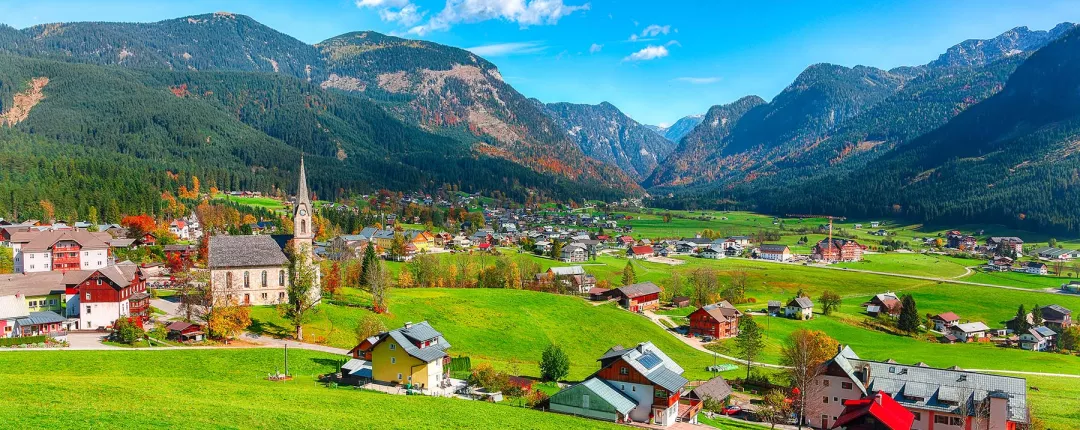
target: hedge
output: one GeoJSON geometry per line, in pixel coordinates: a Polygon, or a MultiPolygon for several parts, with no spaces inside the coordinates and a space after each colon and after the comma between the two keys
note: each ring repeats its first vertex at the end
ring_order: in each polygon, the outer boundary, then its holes
{"type": "Polygon", "coordinates": [[[8,347],[18,345],[43,343],[47,340],[47,336],[42,335],[40,336],[21,337],[5,338],[0,338],[0,347],[8,347]]]}

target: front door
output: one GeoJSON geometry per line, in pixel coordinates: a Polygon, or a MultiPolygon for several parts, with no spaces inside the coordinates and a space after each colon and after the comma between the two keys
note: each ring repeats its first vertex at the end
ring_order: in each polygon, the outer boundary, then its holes
{"type": "Polygon", "coordinates": [[[821,427],[822,429],[826,429],[829,428],[828,425],[828,416],[826,415],[822,415],[821,418],[821,427]]]}
{"type": "Polygon", "coordinates": [[[250,305],[250,294],[244,294],[244,305],[250,305]]]}

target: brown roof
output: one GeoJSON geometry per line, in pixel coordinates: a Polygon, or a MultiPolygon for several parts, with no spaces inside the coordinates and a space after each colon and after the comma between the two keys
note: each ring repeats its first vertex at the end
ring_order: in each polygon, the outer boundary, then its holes
{"type": "Polygon", "coordinates": [[[111,236],[103,232],[71,231],[27,231],[13,233],[11,237],[11,243],[23,243],[22,250],[28,252],[40,252],[49,250],[58,242],[68,240],[76,242],[85,250],[109,249],[108,241],[112,240],[111,236]]]}
{"type": "Polygon", "coordinates": [[[952,312],[946,312],[934,316],[933,319],[939,319],[943,321],[950,322],[959,321],[959,316],[952,312]]]}
{"type": "Polygon", "coordinates": [[[720,375],[709,380],[695,388],[691,392],[691,397],[703,400],[707,397],[719,401],[725,399],[731,395],[733,391],[729,384],[720,375]]]}
{"type": "Polygon", "coordinates": [[[736,318],[743,314],[727,301],[723,301],[719,303],[707,305],[701,308],[703,310],[716,320],[721,322],[736,318]]]}
{"type": "Polygon", "coordinates": [[[658,286],[651,282],[645,282],[624,286],[616,289],[623,295],[630,298],[651,294],[659,293],[661,291],[658,286]]]}
{"type": "Polygon", "coordinates": [[[48,272],[35,272],[24,274],[10,274],[0,275],[0,296],[19,294],[26,296],[33,296],[46,295],[55,292],[60,292],[64,291],[66,284],[64,283],[65,273],[50,271],[48,272]]]}

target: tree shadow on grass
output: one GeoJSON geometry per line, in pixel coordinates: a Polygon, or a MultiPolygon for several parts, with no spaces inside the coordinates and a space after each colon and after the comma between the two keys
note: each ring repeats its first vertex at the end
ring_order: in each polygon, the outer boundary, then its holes
{"type": "Polygon", "coordinates": [[[259,320],[253,320],[247,329],[250,332],[261,336],[266,335],[279,338],[288,338],[292,334],[290,330],[276,323],[259,320]]]}
{"type": "Polygon", "coordinates": [[[335,369],[340,368],[348,360],[344,358],[340,359],[318,358],[311,358],[310,360],[317,365],[327,367],[331,367],[335,369]]]}

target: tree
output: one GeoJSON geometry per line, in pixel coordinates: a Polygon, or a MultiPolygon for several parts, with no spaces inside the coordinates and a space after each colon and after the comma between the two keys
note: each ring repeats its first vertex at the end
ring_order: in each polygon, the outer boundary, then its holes
{"type": "Polygon", "coordinates": [[[626,265],[623,270],[621,280],[623,285],[630,285],[636,283],[636,275],[635,270],[633,266],[632,261],[628,260],[626,265]]]}
{"type": "Polygon", "coordinates": [[[230,295],[223,305],[215,306],[208,320],[209,333],[212,337],[228,339],[236,337],[251,324],[250,313],[250,306],[240,306],[230,295]]]}
{"type": "Polygon", "coordinates": [[[42,220],[46,222],[52,222],[55,217],[55,207],[51,201],[44,199],[39,202],[42,213],[42,220]]]}
{"type": "Polygon", "coordinates": [[[776,424],[785,422],[790,412],[790,406],[783,391],[776,389],[772,389],[766,393],[756,413],[758,417],[763,422],[770,424],[770,428],[775,429],[776,424]]]}
{"type": "Polygon", "coordinates": [[[567,354],[558,346],[554,344],[550,344],[543,352],[540,364],[541,378],[544,381],[557,381],[564,378],[568,375],[570,363],[567,354]]]}
{"type": "Polygon", "coordinates": [[[794,331],[785,342],[781,351],[781,362],[790,368],[786,370],[793,386],[799,390],[796,409],[798,416],[799,427],[801,428],[807,412],[811,412],[811,416],[815,416],[817,411],[807,411],[808,406],[816,407],[818,403],[813,401],[809,406],[805,400],[816,398],[821,387],[813,382],[824,372],[823,364],[835,354],[839,343],[823,332],[801,328],[794,331]]]}
{"type": "Polygon", "coordinates": [[[341,269],[338,262],[336,260],[331,266],[328,273],[322,279],[323,283],[322,288],[324,295],[332,296],[340,290],[342,281],[341,278],[341,269]]]}
{"type": "Polygon", "coordinates": [[[13,259],[13,250],[9,247],[0,247],[0,274],[9,274],[13,273],[14,264],[13,259]]]}
{"type": "Polygon", "coordinates": [[[1077,351],[1080,347],[1080,326],[1073,325],[1063,329],[1059,336],[1058,345],[1058,350],[1073,351],[1077,351]]]}
{"type": "Polygon", "coordinates": [[[561,252],[564,246],[563,242],[556,240],[551,242],[551,248],[549,256],[554,259],[559,259],[561,256],[561,252]]]}
{"type": "Polygon", "coordinates": [[[830,290],[824,290],[819,300],[822,307],[822,313],[825,315],[830,315],[832,311],[838,309],[842,302],[841,297],[836,293],[830,290]]]}
{"type": "Polygon", "coordinates": [[[748,276],[746,272],[742,270],[731,271],[730,285],[724,291],[722,295],[724,300],[726,300],[734,304],[745,302],[745,294],[748,282],[748,276]]]}
{"type": "Polygon", "coordinates": [[[406,255],[406,241],[403,235],[399,232],[395,232],[391,241],[390,251],[389,254],[394,258],[398,258],[402,257],[406,255]]]}
{"type": "Polygon", "coordinates": [[[1044,322],[1043,314],[1042,309],[1038,304],[1035,304],[1031,311],[1032,317],[1032,326],[1035,327],[1042,326],[1044,322]]]}
{"type": "Polygon", "coordinates": [[[209,303],[213,303],[213,294],[209,287],[209,273],[204,270],[191,270],[174,276],[176,279],[176,295],[179,301],[178,306],[178,312],[184,317],[184,321],[190,322],[194,322],[197,317],[205,317],[207,313],[206,309],[209,303]]]}
{"type": "Polygon", "coordinates": [[[920,325],[920,318],[913,295],[908,294],[901,297],[901,302],[902,306],[897,324],[899,329],[910,333],[918,330],[920,325]]]}
{"type": "Polygon", "coordinates": [[[746,378],[749,379],[750,375],[751,366],[753,362],[760,354],[764,346],[763,334],[759,326],[750,314],[746,314],[741,317],[739,324],[739,332],[735,339],[735,346],[738,353],[738,357],[745,361],[747,372],[746,378]]]}
{"type": "Polygon", "coordinates": [[[1025,333],[1032,327],[1030,322],[1028,318],[1028,314],[1025,309],[1024,305],[1021,304],[1018,309],[1015,318],[1012,320],[1010,322],[1015,333],[1025,333]]]}
{"type": "Polygon", "coordinates": [[[126,216],[121,221],[122,226],[128,229],[128,235],[132,238],[140,238],[146,233],[154,231],[156,224],[155,220],[151,216],[144,214],[138,215],[126,216]]]}
{"type": "Polygon", "coordinates": [[[360,276],[360,285],[366,285],[367,277],[367,273],[373,265],[377,263],[378,259],[376,254],[374,241],[369,241],[365,249],[362,264],[360,276]]]}
{"type": "Polygon", "coordinates": [[[710,303],[717,292],[719,287],[719,280],[717,271],[711,267],[700,267],[690,272],[689,281],[691,292],[690,298],[693,306],[703,306],[710,303]]]}
{"type": "Polygon", "coordinates": [[[388,270],[386,270],[384,261],[376,260],[369,271],[367,272],[366,289],[372,296],[372,307],[374,312],[379,313],[384,313],[387,309],[386,297],[391,286],[390,276],[388,270]]]}
{"type": "Polygon", "coordinates": [[[141,326],[132,318],[123,317],[115,320],[113,327],[113,337],[118,342],[131,345],[144,338],[145,336],[145,332],[141,326]]]}
{"type": "Polygon", "coordinates": [[[356,339],[358,344],[370,337],[388,331],[382,320],[377,316],[373,314],[367,314],[359,320],[355,329],[356,339]]]}
{"type": "Polygon", "coordinates": [[[288,258],[288,263],[286,267],[288,271],[289,281],[286,288],[287,296],[287,301],[279,305],[279,311],[289,322],[294,327],[296,340],[303,341],[303,324],[307,323],[315,311],[316,296],[313,292],[317,285],[317,274],[315,268],[310,262],[310,258],[306,249],[298,249],[295,245],[289,247],[287,254],[288,258]]]}

